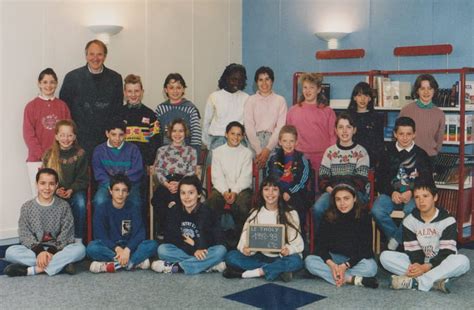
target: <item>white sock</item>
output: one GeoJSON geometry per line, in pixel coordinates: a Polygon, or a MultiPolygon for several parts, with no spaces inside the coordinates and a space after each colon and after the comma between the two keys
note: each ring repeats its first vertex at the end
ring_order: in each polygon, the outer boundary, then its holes
{"type": "Polygon", "coordinates": [[[387,246],[388,249],[393,251],[397,249],[399,244],[396,240],[397,239],[391,238],[388,243],[387,246]]]}
{"type": "Polygon", "coordinates": [[[261,277],[261,269],[259,268],[251,270],[249,270],[245,271],[242,275],[242,278],[252,278],[261,277]]]}
{"type": "Polygon", "coordinates": [[[354,276],[354,280],[353,278],[354,284],[356,286],[363,286],[362,281],[363,277],[359,276],[354,276]]]}
{"type": "Polygon", "coordinates": [[[82,238],[75,238],[75,243],[82,243],[82,238]]]}
{"type": "Polygon", "coordinates": [[[37,275],[36,274],[35,266],[31,266],[33,267],[28,267],[27,270],[27,276],[37,275]]]}

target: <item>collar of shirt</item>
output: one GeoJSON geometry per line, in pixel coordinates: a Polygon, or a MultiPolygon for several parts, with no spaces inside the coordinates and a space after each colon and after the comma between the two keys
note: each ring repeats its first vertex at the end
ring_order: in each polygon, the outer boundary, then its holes
{"type": "Polygon", "coordinates": [[[396,147],[399,152],[403,150],[408,151],[406,152],[410,152],[413,148],[415,144],[415,143],[413,140],[412,143],[409,147],[406,148],[402,148],[397,141],[395,145],[396,147]]]}
{"type": "Polygon", "coordinates": [[[432,101],[430,103],[426,104],[422,103],[419,98],[418,100],[417,98],[416,103],[416,104],[419,108],[424,109],[430,109],[434,107],[434,105],[432,101]]]}
{"type": "Polygon", "coordinates": [[[123,146],[125,142],[124,140],[119,147],[115,147],[110,144],[109,140],[107,140],[107,145],[109,148],[116,149],[120,150],[123,146]]]}
{"type": "Polygon", "coordinates": [[[137,109],[141,108],[142,104],[141,102],[137,104],[133,104],[127,103],[126,107],[129,109],[137,109]]]}
{"type": "Polygon", "coordinates": [[[39,98],[46,101],[53,101],[56,97],[54,95],[51,97],[47,97],[41,94],[37,96],[39,97],[39,98]]]}
{"type": "Polygon", "coordinates": [[[89,66],[88,64],[87,67],[90,73],[93,74],[99,74],[103,72],[104,68],[104,66],[102,66],[98,72],[96,72],[92,71],[90,67],[89,66]]]}

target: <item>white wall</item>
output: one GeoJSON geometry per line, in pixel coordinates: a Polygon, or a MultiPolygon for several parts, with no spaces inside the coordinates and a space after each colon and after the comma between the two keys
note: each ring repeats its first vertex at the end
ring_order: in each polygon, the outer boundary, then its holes
{"type": "Polygon", "coordinates": [[[144,103],[153,109],[163,100],[162,83],[169,72],[181,72],[188,85],[186,97],[194,102],[202,112],[208,94],[217,88],[217,81],[225,66],[232,62],[241,62],[242,10],[241,0],[162,0],[54,1],[32,1],[0,0],[1,31],[0,48],[1,70],[0,79],[0,240],[17,237],[17,221],[22,203],[31,198],[25,162],[27,151],[22,138],[22,124],[23,110],[27,102],[37,95],[36,79],[42,68],[51,67],[56,71],[61,82],[67,72],[85,64],[84,45],[95,36],[84,25],[102,23],[122,24],[125,28],[122,32],[111,38],[106,65],[122,74],[136,73],[142,76],[145,89],[144,103]]]}

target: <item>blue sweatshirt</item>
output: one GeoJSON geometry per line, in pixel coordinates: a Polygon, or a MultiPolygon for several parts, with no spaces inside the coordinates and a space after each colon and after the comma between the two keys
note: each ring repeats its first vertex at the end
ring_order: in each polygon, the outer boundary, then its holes
{"type": "Polygon", "coordinates": [[[146,239],[146,234],[144,225],[139,211],[135,208],[132,208],[127,201],[124,207],[120,209],[114,207],[110,200],[95,208],[93,225],[94,231],[94,240],[100,240],[108,247],[113,250],[117,246],[124,247],[128,247],[133,254],[139,244],[146,239]]]}

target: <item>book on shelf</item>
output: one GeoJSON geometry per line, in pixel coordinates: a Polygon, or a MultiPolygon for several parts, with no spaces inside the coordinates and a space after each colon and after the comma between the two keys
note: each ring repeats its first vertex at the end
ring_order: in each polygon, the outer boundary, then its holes
{"type": "MultiPolygon", "coordinates": [[[[444,142],[461,142],[460,116],[459,114],[445,114],[444,142]]],[[[467,114],[464,116],[465,122],[465,127],[464,132],[465,142],[473,142],[473,137],[472,132],[474,120],[474,114],[467,114]]]]}
{"type": "Polygon", "coordinates": [[[382,89],[383,93],[383,103],[385,107],[394,107],[401,108],[409,103],[413,101],[411,94],[412,87],[410,82],[394,81],[386,80],[388,81],[383,81],[383,85],[382,89]]]}
{"type": "Polygon", "coordinates": [[[321,85],[321,89],[319,103],[329,104],[330,100],[330,84],[328,83],[322,83],[321,85]]]}
{"type": "Polygon", "coordinates": [[[384,83],[390,82],[390,78],[381,76],[376,76],[375,79],[376,83],[375,83],[377,94],[377,99],[376,106],[380,107],[384,107],[385,106],[384,99],[384,89],[383,91],[384,83]]]}

